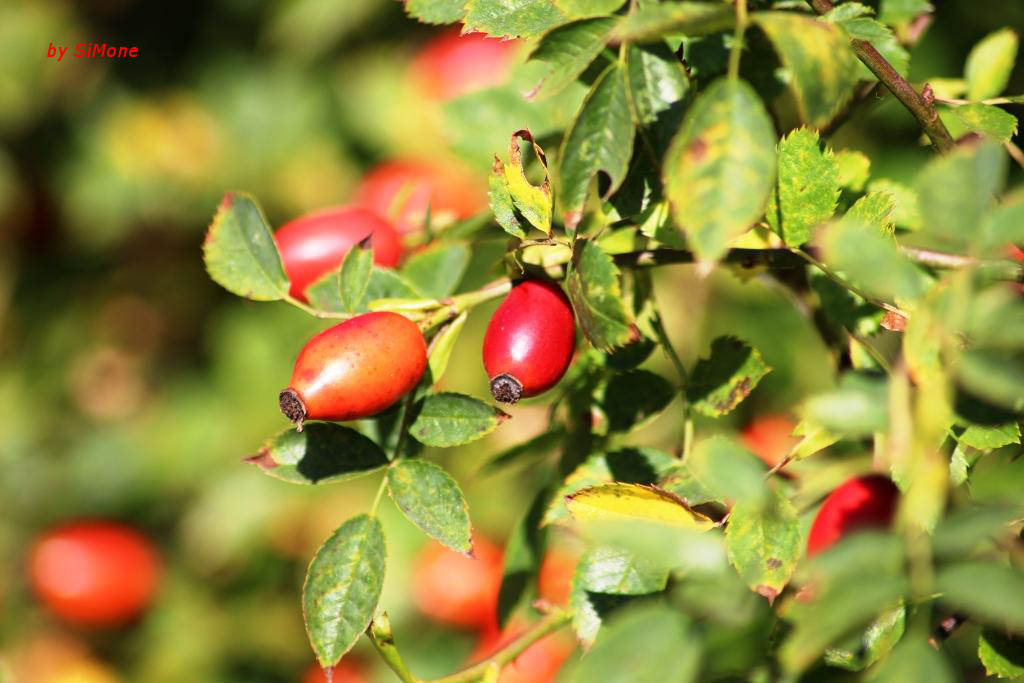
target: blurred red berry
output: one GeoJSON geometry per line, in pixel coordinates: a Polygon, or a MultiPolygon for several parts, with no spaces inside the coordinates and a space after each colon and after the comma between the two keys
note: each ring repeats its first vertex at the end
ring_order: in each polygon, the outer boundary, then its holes
{"type": "Polygon", "coordinates": [[[414,601],[422,612],[438,622],[457,627],[481,629],[496,629],[496,613],[502,574],[503,560],[500,548],[477,534],[474,538],[474,557],[468,557],[432,542],[422,550],[415,562],[412,593],[414,601]]]}
{"type": "Polygon", "coordinates": [[[446,101],[475,91],[497,86],[506,82],[519,50],[519,44],[515,41],[491,38],[481,33],[460,34],[457,30],[450,30],[442,33],[425,44],[414,58],[412,65],[413,76],[425,94],[432,99],[446,101]]]}
{"type": "Polygon", "coordinates": [[[772,468],[782,460],[801,439],[792,434],[796,424],[792,417],[782,414],[772,414],[757,417],[743,429],[740,436],[744,446],[772,468]]]}
{"type": "Polygon", "coordinates": [[[365,176],[356,192],[356,202],[373,210],[393,224],[398,232],[404,234],[417,232],[422,228],[429,208],[433,225],[442,225],[473,216],[487,207],[486,189],[482,181],[456,165],[412,160],[394,160],[377,165],[365,176]]]}
{"type": "MultiPolygon", "coordinates": [[[[366,672],[365,667],[361,661],[349,655],[345,657],[336,665],[332,669],[331,683],[368,683],[371,679],[366,672]]],[[[328,679],[324,671],[318,663],[314,662],[309,667],[301,679],[301,683],[327,683],[328,679]]]]}
{"type": "Polygon", "coordinates": [[[887,528],[891,523],[899,500],[899,491],[892,481],[883,475],[873,474],[848,480],[829,494],[816,516],[809,532],[807,554],[811,556],[827,549],[852,532],[874,528],[887,528]]]}
{"type": "Polygon", "coordinates": [[[304,292],[308,286],[325,274],[341,265],[345,256],[353,246],[370,236],[375,265],[392,267],[398,264],[403,252],[400,237],[393,227],[373,211],[360,207],[335,207],[307,214],[289,221],[276,232],[275,238],[287,274],[291,284],[290,293],[295,298],[306,301],[304,292]]]}
{"type": "Polygon", "coordinates": [[[32,585],[41,600],[52,612],[68,621],[89,626],[110,626],[125,622],[140,614],[152,600],[158,584],[159,559],[151,541],[135,529],[119,523],[104,521],[90,521],[74,523],[52,529],[40,538],[31,550],[29,562],[29,574],[32,585]]]}
{"type": "Polygon", "coordinates": [[[543,561],[539,572],[538,583],[539,594],[541,598],[557,605],[564,605],[568,603],[572,580],[579,560],[579,555],[563,549],[556,549],[548,552],[543,561]]]}

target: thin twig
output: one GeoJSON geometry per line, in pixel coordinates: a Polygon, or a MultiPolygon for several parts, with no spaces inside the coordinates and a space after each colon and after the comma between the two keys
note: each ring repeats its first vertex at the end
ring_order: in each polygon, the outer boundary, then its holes
{"type": "Polygon", "coordinates": [[[736,24],[728,64],[728,76],[730,80],[736,80],[739,74],[739,70],[742,53],[744,46],[744,34],[746,30],[748,22],[747,17],[747,0],[735,0],[736,24]]]}
{"type": "MultiPolygon", "coordinates": [[[[928,101],[918,92],[894,68],[869,42],[858,39],[850,39],[851,46],[860,61],[892,92],[917,120],[932,142],[933,146],[940,152],[947,152],[953,148],[955,141],[939,117],[933,103],[928,101]]],[[[826,14],[835,7],[830,0],[807,0],[819,14],[826,14]]]]}

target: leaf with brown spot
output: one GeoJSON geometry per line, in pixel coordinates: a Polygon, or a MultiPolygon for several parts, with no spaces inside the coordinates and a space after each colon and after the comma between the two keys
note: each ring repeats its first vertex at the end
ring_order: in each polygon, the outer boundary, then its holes
{"type": "Polygon", "coordinates": [[[719,417],[729,413],[756,388],[761,379],[771,371],[757,350],[735,337],[719,337],[712,342],[710,357],[699,361],[694,369],[687,387],[687,395],[694,410],[710,417],[719,417]]]}
{"type": "Polygon", "coordinates": [[[791,578],[801,554],[801,541],[798,512],[790,501],[777,491],[772,491],[768,505],[760,506],[740,501],[733,507],[726,530],[726,543],[730,561],[736,568],[740,576],[752,590],[765,597],[772,603],[791,578]]]}

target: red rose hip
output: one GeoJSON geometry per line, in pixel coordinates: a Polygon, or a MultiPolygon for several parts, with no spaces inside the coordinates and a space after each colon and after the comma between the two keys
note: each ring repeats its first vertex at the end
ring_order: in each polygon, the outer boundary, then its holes
{"type": "Polygon", "coordinates": [[[304,290],[317,279],[340,265],[352,247],[370,236],[375,264],[386,267],[394,267],[400,259],[402,250],[400,237],[393,227],[373,211],[359,207],[336,207],[307,214],[288,222],[276,232],[275,239],[291,285],[290,294],[305,302],[304,290]]]}
{"type": "Polygon", "coordinates": [[[281,411],[301,429],[305,419],[345,421],[367,417],[385,410],[416,386],[425,371],[427,359],[425,342],[419,328],[405,317],[392,312],[370,312],[356,317],[332,327],[313,337],[304,347],[296,360],[290,386],[281,392],[279,399],[281,411]]]}
{"type": "Polygon", "coordinates": [[[492,38],[482,33],[460,34],[458,30],[449,30],[429,41],[413,59],[412,75],[428,98],[438,101],[446,101],[478,90],[501,85],[506,81],[516,58],[520,42],[492,38]]]}
{"type": "Polygon", "coordinates": [[[573,311],[568,298],[557,284],[543,280],[526,280],[517,284],[495,312],[486,331],[483,347],[483,361],[491,383],[491,393],[498,402],[514,403],[523,397],[535,396],[549,389],[561,379],[571,362],[575,346],[575,327],[573,311]]]}
{"type": "Polygon", "coordinates": [[[899,490],[890,479],[882,475],[874,474],[848,480],[829,494],[814,520],[808,538],[807,555],[811,556],[827,549],[852,532],[874,528],[887,528],[892,520],[899,500],[899,490]]]}
{"type": "Polygon", "coordinates": [[[151,541],[132,527],[108,521],[89,521],[69,524],[50,530],[35,543],[29,558],[29,575],[32,586],[42,601],[52,612],[68,621],[89,626],[111,626],[125,622],[141,613],[150,602],[158,585],[159,561],[151,541]]]}

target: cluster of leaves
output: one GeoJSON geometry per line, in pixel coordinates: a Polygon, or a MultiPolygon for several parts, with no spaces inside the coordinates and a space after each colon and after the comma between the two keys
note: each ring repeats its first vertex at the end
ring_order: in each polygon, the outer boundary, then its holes
{"type": "MultiPolygon", "coordinates": [[[[877,19],[865,4],[846,2],[819,16],[793,2],[747,12],[744,3],[599,0],[407,0],[411,16],[499,36],[536,39],[533,56],[548,68],[530,97],[548,98],[580,80],[590,88],[575,117],[554,145],[523,130],[512,133],[507,155],[495,155],[489,189],[494,220],[512,237],[505,263],[511,280],[540,271],[562,278],[588,345],[552,396],[550,432],[496,456],[487,470],[558,451],[560,479],[538,493],[509,542],[500,610],[504,618],[527,602],[551,525],[569,525],[590,543],[573,580],[567,619],[588,653],[568,675],[573,681],[708,680],[739,675],[793,680],[814,667],[873,668],[880,680],[956,680],[949,659],[925,642],[934,625],[954,611],[984,626],[978,656],[993,675],[1024,674],[1018,634],[1024,633],[1019,421],[1024,403],[1024,303],[1004,280],[1018,277],[1018,267],[1004,260],[1008,246],[1024,241],[1024,194],[1005,190],[1008,161],[1002,147],[1017,129],[1001,95],[1016,57],[1016,35],[1002,30],[973,50],[961,85],[947,84],[943,110],[978,135],[925,165],[912,186],[872,177],[868,156],[823,145],[822,134],[866,93],[874,78],[851,50],[850,40],[872,44],[897,76],[908,71],[907,27],[928,3],[883,1],[877,19]],[[761,264],[816,321],[838,360],[835,387],[802,404],[799,440],[784,462],[833,458],[837,468],[820,481],[780,477],[726,433],[726,417],[772,372],[757,348],[733,336],[718,337],[694,367],[687,368],[667,338],[648,267],[690,261],[701,266],[761,264]],[[866,533],[808,562],[804,557],[806,527],[821,496],[840,474],[866,470],[866,452],[904,491],[896,535],[866,533]],[[681,406],[682,439],[677,453],[648,448],[632,435],[671,405],[681,406]],[[660,347],[678,371],[674,382],[640,366],[660,347]]],[[[459,486],[444,470],[422,458],[422,448],[465,445],[493,431],[508,416],[478,398],[434,391],[469,308],[508,290],[500,285],[457,294],[472,240],[492,224],[478,221],[452,227],[397,270],[375,268],[361,247],[308,291],[311,313],[340,319],[368,310],[391,310],[410,316],[431,337],[429,373],[401,407],[351,426],[320,423],[273,437],[253,460],[270,475],[296,483],[325,484],[386,469],[383,485],[407,518],[431,537],[460,553],[472,551],[470,517],[459,486]]],[[[372,511],[343,523],[311,563],[302,600],[311,641],[323,665],[337,663],[375,619],[385,568],[385,537],[372,511]]],[[[251,197],[237,196],[221,206],[204,251],[210,275],[227,289],[253,299],[294,301],[265,219],[251,197]]]]}

